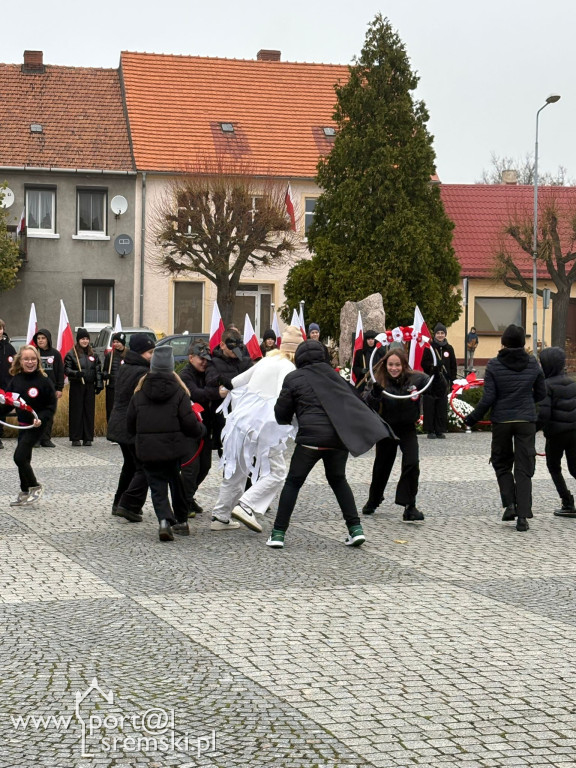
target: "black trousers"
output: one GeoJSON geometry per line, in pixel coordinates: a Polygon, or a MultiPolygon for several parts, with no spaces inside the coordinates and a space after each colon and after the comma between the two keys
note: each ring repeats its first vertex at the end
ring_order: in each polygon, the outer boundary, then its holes
{"type": "Polygon", "coordinates": [[[292,457],[288,474],[279,499],[278,508],[274,528],[278,530],[287,531],[298,496],[299,491],[312,469],[318,461],[323,460],[326,478],[335,495],[348,528],[360,523],[353,494],[346,478],[345,472],[348,455],[348,450],[316,450],[297,444],[292,457]]]}
{"type": "Polygon", "coordinates": [[[188,504],[193,500],[198,489],[210,471],[212,462],[212,441],[210,437],[204,439],[204,444],[202,450],[196,459],[190,464],[181,467],[181,476],[184,488],[185,494],[188,504]]]}
{"type": "Polygon", "coordinates": [[[105,397],[106,419],[107,423],[108,423],[113,407],[114,401],[115,389],[110,387],[111,386],[106,386],[105,391],[105,397]]]}
{"type": "Polygon", "coordinates": [[[372,478],[367,506],[375,508],[381,503],[396,457],[398,446],[402,453],[401,475],[396,490],[395,503],[402,506],[415,505],[420,471],[419,466],[419,453],[418,440],[415,426],[411,425],[404,429],[395,426],[394,430],[399,439],[399,443],[391,439],[380,440],[376,445],[376,453],[372,473],[372,478]]]}
{"type": "Polygon", "coordinates": [[[131,444],[119,443],[122,452],[124,461],[121,470],[118,485],[114,499],[114,504],[131,511],[141,512],[142,508],[145,503],[148,492],[148,480],[142,464],[136,455],[135,445],[131,444]]]}
{"type": "Polygon", "coordinates": [[[69,439],[72,441],[92,441],[94,437],[95,403],[95,389],[93,383],[82,384],[81,382],[71,381],[69,391],[69,439]]]}
{"type": "Polygon", "coordinates": [[[187,522],[188,508],[180,475],[180,459],[170,461],[149,463],[143,465],[150,489],[154,510],[159,521],[165,519],[171,524],[178,522],[187,522]],[[172,506],[168,498],[168,488],[171,492],[172,506]]]}
{"type": "Polygon", "coordinates": [[[441,434],[446,433],[448,429],[448,413],[447,396],[437,397],[425,394],[422,395],[423,409],[423,430],[428,433],[441,434]]]}
{"type": "Polygon", "coordinates": [[[503,507],[516,504],[518,517],[527,518],[532,517],[532,479],[535,469],[535,436],[536,428],[534,423],[526,422],[493,423],[492,428],[491,461],[496,474],[503,507]]]}
{"type": "Polygon", "coordinates": [[[573,430],[555,435],[546,439],[546,463],[552,479],[560,498],[564,501],[570,501],[571,494],[567,486],[562,473],[561,462],[563,455],[565,455],[569,472],[572,477],[576,479],[576,431],[573,430]]]}
{"type": "Polygon", "coordinates": [[[26,492],[31,488],[38,485],[31,463],[33,448],[39,437],[42,427],[18,431],[18,439],[17,446],[14,453],[14,461],[18,468],[21,491],[26,492]]]}
{"type": "Polygon", "coordinates": [[[49,416],[44,417],[43,422],[39,430],[39,435],[37,438],[37,442],[41,444],[50,440],[53,426],[54,418],[54,414],[50,414],[49,416]]]}

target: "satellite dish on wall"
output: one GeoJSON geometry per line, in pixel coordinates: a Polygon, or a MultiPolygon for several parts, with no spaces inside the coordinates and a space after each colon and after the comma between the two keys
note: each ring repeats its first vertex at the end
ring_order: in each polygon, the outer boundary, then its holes
{"type": "Polygon", "coordinates": [[[128,203],[125,197],[120,195],[114,196],[111,201],[111,208],[113,212],[116,216],[120,216],[126,212],[128,208],[128,203]]]}
{"type": "Polygon", "coordinates": [[[1,208],[2,207],[6,209],[11,207],[14,202],[14,194],[12,190],[8,187],[3,190],[4,194],[1,204],[1,208]]]}

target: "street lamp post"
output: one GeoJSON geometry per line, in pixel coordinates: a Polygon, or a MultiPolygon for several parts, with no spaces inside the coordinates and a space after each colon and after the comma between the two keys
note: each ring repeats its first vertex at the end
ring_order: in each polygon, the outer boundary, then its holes
{"type": "Polygon", "coordinates": [[[537,308],[537,267],[538,245],[538,129],[540,112],[550,104],[555,103],[561,98],[559,94],[552,94],[546,100],[545,104],[537,111],[536,118],[535,151],[534,174],[534,208],[533,231],[533,334],[533,353],[537,355],[538,331],[537,308]]]}

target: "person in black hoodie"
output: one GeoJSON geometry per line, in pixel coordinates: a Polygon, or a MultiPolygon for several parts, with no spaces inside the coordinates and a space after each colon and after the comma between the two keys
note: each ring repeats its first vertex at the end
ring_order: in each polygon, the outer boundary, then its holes
{"type": "Polygon", "coordinates": [[[180,373],[180,377],[187,387],[192,401],[201,405],[203,409],[202,416],[203,423],[206,428],[206,435],[200,452],[193,461],[182,466],[182,476],[191,518],[203,510],[194,497],[199,487],[210,471],[212,456],[212,428],[213,424],[212,403],[220,404],[222,400],[219,391],[219,387],[215,385],[208,386],[206,382],[206,370],[211,359],[210,351],[208,345],[202,341],[193,341],[189,348],[188,363],[180,373]]]}
{"type": "Polygon", "coordinates": [[[91,446],[94,438],[95,404],[95,398],[103,389],[102,373],[100,360],[91,347],[89,332],[83,328],[79,328],[76,337],[76,345],[66,354],[64,362],[65,375],[69,378],[69,439],[74,447],[81,446],[91,446]]]}
{"type": "Polygon", "coordinates": [[[349,453],[356,456],[366,452],[380,440],[392,437],[392,432],[381,418],[363,403],[351,387],[325,360],[324,346],[318,341],[309,340],[299,345],[295,354],[296,370],[286,376],[275,406],[275,416],[278,424],[291,424],[295,415],[298,423],[295,448],[286,480],[280,496],[274,527],[266,545],[275,548],[283,548],[285,535],[301,488],[312,469],[319,460],[323,460],[326,477],[336,497],[348,529],[346,545],[356,547],[364,543],[365,537],[358,515],[354,497],[345,473],[349,453]]]}
{"type": "Polygon", "coordinates": [[[546,398],[539,404],[538,427],[543,429],[546,440],[546,464],[562,503],[561,508],[554,511],[554,515],[561,517],[576,518],[576,510],[573,496],[569,491],[562,473],[561,458],[565,456],[569,473],[576,479],[576,381],[566,373],[566,354],[560,347],[545,347],[540,354],[540,362],[545,376],[546,398]]]}
{"type": "Polygon", "coordinates": [[[112,347],[111,351],[105,354],[102,377],[106,387],[105,395],[106,399],[106,419],[108,423],[114,403],[114,396],[116,379],[118,372],[120,366],[124,364],[124,359],[126,355],[126,335],[122,332],[117,332],[112,335],[112,347]]]}
{"type": "Polygon", "coordinates": [[[401,397],[422,389],[430,379],[426,374],[412,371],[409,366],[405,352],[398,349],[389,350],[382,360],[374,369],[376,381],[366,397],[366,402],[390,425],[400,442],[386,439],[377,443],[368,500],[362,509],[363,514],[372,515],[383,499],[383,495],[395,461],[398,445],[402,453],[401,475],[396,490],[395,503],[404,507],[403,521],[424,521],[424,514],[416,508],[419,474],[419,454],[416,424],[420,416],[419,396],[402,399],[390,398],[386,393],[401,397]]]}
{"type": "Polygon", "coordinates": [[[428,390],[423,396],[423,427],[429,438],[436,438],[445,439],[445,434],[448,429],[448,404],[447,397],[453,382],[457,377],[457,364],[454,349],[446,340],[446,326],[441,323],[437,323],[434,329],[434,337],[430,346],[424,349],[421,363],[423,371],[429,376],[434,375],[434,379],[428,390]]]}
{"type": "Polygon", "coordinates": [[[33,448],[42,430],[43,422],[52,418],[56,407],[56,399],[54,385],[43,370],[38,349],[31,345],[24,345],[15,357],[10,372],[11,378],[10,391],[20,395],[29,406],[37,413],[37,419],[28,411],[18,409],[18,419],[20,424],[33,425],[31,429],[18,430],[18,442],[14,455],[14,461],[18,468],[21,491],[15,501],[11,502],[10,506],[19,506],[33,503],[41,497],[43,490],[42,486],[37,480],[31,465],[33,448]]]}
{"type": "MultiPolygon", "coordinates": [[[[16,353],[15,349],[10,342],[10,338],[6,332],[4,321],[0,319],[0,388],[7,391],[10,380],[10,375],[9,370],[13,363],[16,353]]],[[[0,406],[0,421],[5,421],[7,415],[12,409],[8,406],[0,406]]],[[[5,448],[2,441],[4,426],[0,423],[0,449],[5,448]]]]}
{"type": "Polygon", "coordinates": [[[174,370],[174,360],[172,348],[167,345],[156,348],[151,358],[150,371],[140,380],[128,408],[127,419],[127,434],[135,436],[136,454],[143,465],[150,488],[154,509],[159,522],[159,541],[173,541],[175,533],[189,536],[188,509],[180,475],[180,464],[188,449],[188,438],[200,440],[205,433],[205,428],[192,410],[189,391],[174,370]],[[168,498],[168,487],[172,501],[172,507],[168,498]]]}
{"type": "Polygon", "coordinates": [[[517,531],[529,530],[528,518],[532,518],[532,478],[535,468],[535,437],[537,416],[535,403],[544,399],[546,392],[543,373],[535,357],[528,354],[524,348],[525,333],[522,327],[511,324],[504,331],[501,338],[502,348],[496,357],[489,360],[485,371],[483,396],[474,411],[463,420],[467,426],[474,426],[491,408],[492,433],[491,462],[495,472],[504,509],[502,521],[512,521],[517,517],[517,531]]]}
{"type": "Polygon", "coordinates": [[[365,390],[367,382],[369,378],[369,368],[370,360],[375,348],[375,339],[378,333],[373,330],[367,330],[364,334],[364,341],[362,349],[357,350],[354,356],[352,370],[356,380],[356,387],[359,393],[365,390]]]}
{"type": "Polygon", "coordinates": [[[135,333],[130,337],[129,348],[124,359],[124,364],[120,367],[115,384],[115,400],[108,425],[107,439],[119,444],[123,457],[123,462],[112,506],[112,516],[121,517],[131,522],[142,522],[142,511],[148,492],[148,484],[143,467],[135,453],[135,437],[128,434],[126,422],[128,408],[137,383],[150,368],[150,361],[154,348],[154,342],[146,333],[135,333]]]}
{"type": "MultiPolygon", "coordinates": [[[[33,342],[37,347],[40,353],[43,370],[54,385],[57,401],[62,397],[62,391],[64,387],[64,365],[59,351],[53,347],[51,333],[46,329],[39,329],[33,338],[33,342]]],[[[53,423],[53,415],[44,421],[42,430],[36,446],[54,448],[55,444],[51,440],[51,434],[53,423]]]]}

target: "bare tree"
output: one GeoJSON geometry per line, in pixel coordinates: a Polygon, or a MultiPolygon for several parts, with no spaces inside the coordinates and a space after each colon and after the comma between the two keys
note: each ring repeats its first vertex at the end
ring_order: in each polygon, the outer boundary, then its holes
{"type": "MultiPolygon", "coordinates": [[[[513,158],[509,156],[500,156],[492,151],[491,156],[491,167],[482,171],[482,178],[475,183],[488,184],[501,184],[503,171],[514,170],[518,175],[517,183],[521,185],[534,185],[534,157],[533,153],[528,153],[522,158],[513,158]]],[[[555,173],[538,171],[539,184],[543,186],[576,186],[576,181],[568,177],[566,168],[560,165],[555,173]]]]}
{"type": "MultiPolygon", "coordinates": [[[[551,294],[552,304],[552,344],[563,348],[566,342],[568,311],[570,300],[571,287],[576,281],[576,206],[562,205],[555,193],[549,193],[541,199],[538,215],[538,261],[545,266],[548,273],[556,288],[551,294]]],[[[526,254],[533,255],[533,216],[526,211],[518,211],[511,216],[503,231],[502,241],[496,255],[496,277],[512,289],[531,294],[533,289],[532,282],[523,276],[509,247],[512,239],[526,254]]],[[[538,289],[538,294],[542,297],[542,289],[538,289]]]]}
{"type": "Polygon", "coordinates": [[[300,241],[287,215],[285,202],[286,186],[250,175],[246,169],[226,167],[221,161],[214,164],[204,163],[192,171],[176,178],[155,208],[154,237],[159,248],[149,259],[162,272],[177,275],[197,273],[207,278],[217,286],[217,299],[224,323],[228,325],[232,320],[237,291],[243,274],[247,268],[267,267],[274,268],[289,262],[300,241]]]}

